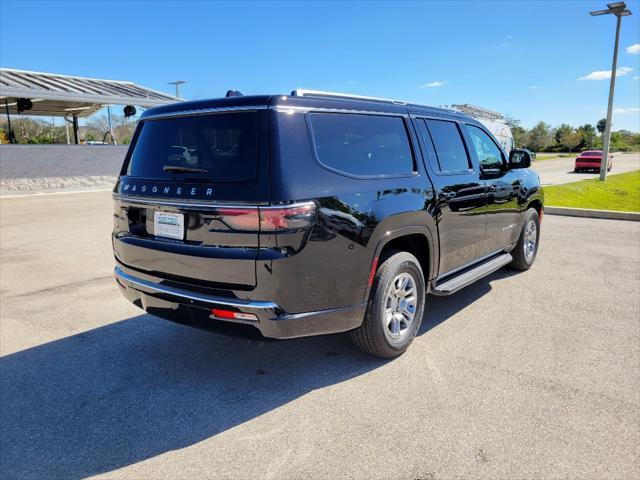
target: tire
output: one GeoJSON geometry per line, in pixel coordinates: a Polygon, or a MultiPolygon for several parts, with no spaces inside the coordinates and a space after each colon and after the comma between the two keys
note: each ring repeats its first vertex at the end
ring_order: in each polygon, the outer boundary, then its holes
{"type": "Polygon", "coordinates": [[[577,168],[574,168],[574,173],[578,173],[581,171],[577,168]]]}
{"type": "Polygon", "coordinates": [[[392,251],[376,272],[370,294],[365,318],[361,326],[351,332],[351,338],[355,345],[365,352],[380,358],[393,358],[403,354],[412,342],[420,326],[424,312],[425,294],[425,281],[419,261],[411,253],[392,251]],[[402,303],[413,297],[414,302],[402,303]],[[408,321],[412,310],[414,316],[408,321]]]}
{"type": "Polygon", "coordinates": [[[528,270],[533,264],[537,255],[539,245],[540,233],[540,224],[538,212],[535,209],[531,208],[526,211],[522,228],[518,241],[512,252],[513,259],[510,265],[511,268],[522,271],[528,270]]]}

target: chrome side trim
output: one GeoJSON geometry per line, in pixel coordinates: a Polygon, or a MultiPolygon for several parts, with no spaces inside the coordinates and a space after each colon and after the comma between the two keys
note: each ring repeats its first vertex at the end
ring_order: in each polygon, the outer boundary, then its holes
{"type": "Polygon", "coordinates": [[[230,300],[226,298],[218,297],[185,290],[155,283],[130,275],[126,273],[118,267],[115,267],[114,273],[117,280],[126,282],[122,284],[146,293],[154,293],[167,294],[187,300],[196,301],[210,304],[221,305],[244,309],[277,311],[281,310],[275,303],[267,301],[253,301],[236,299],[230,300]]]}
{"type": "Polygon", "coordinates": [[[118,194],[113,194],[112,199],[130,203],[149,205],[159,205],[186,209],[213,210],[222,208],[247,209],[254,209],[258,208],[264,210],[273,209],[292,208],[316,205],[314,201],[297,202],[288,204],[270,205],[250,204],[252,205],[240,204],[210,203],[184,202],[168,200],[161,200],[152,198],[122,195],[118,194]]]}
{"type": "Polygon", "coordinates": [[[505,252],[510,247],[506,247],[483,256],[479,258],[473,260],[461,266],[440,275],[433,280],[433,284],[440,282],[449,277],[453,276],[457,273],[461,271],[474,266],[480,264],[493,257],[505,252]]]}
{"type": "Polygon", "coordinates": [[[243,106],[221,107],[176,111],[169,112],[165,113],[153,114],[148,115],[141,118],[142,121],[153,119],[165,118],[170,117],[188,116],[221,113],[227,113],[263,110],[268,109],[268,105],[257,105],[255,106],[243,106]]]}
{"type": "Polygon", "coordinates": [[[449,279],[443,283],[437,285],[432,289],[431,293],[438,296],[445,296],[456,292],[482,278],[496,271],[511,262],[514,259],[510,253],[505,253],[485,263],[481,263],[470,270],[449,279]]]}

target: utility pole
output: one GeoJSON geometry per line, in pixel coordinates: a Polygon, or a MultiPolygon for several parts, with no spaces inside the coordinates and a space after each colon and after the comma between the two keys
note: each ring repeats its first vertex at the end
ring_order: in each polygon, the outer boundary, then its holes
{"type": "Polygon", "coordinates": [[[619,42],[619,36],[622,17],[631,15],[631,11],[627,10],[625,2],[616,2],[607,5],[608,9],[604,10],[590,12],[590,15],[595,16],[610,14],[616,15],[617,19],[612,66],[610,84],[607,113],[603,143],[602,157],[600,167],[600,181],[605,181],[609,162],[610,139],[611,131],[611,125],[617,67],[617,61],[619,42]]]}
{"type": "Polygon", "coordinates": [[[167,82],[170,84],[175,85],[176,97],[179,99],[181,99],[180,95],[179,86],[188,82],[184,81],[185,80],[177,80],[172,82],[167,82]]]}

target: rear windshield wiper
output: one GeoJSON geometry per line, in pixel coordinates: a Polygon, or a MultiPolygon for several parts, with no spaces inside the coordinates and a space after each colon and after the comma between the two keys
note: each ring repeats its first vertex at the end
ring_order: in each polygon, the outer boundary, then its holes
{"type": "Polygon", "coordinates": [[[210,172],[206,169],[202,168],[187,167],[170,165],[164,165],[162,170],[166,172],[187,173],[206,173],[210,172]]]}

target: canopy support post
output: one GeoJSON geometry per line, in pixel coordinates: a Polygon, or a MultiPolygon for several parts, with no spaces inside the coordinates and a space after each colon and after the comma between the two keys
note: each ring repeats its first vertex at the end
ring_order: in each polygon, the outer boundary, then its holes
{"type": "Polygon", "coordinates": [[[7,98],[5,98],[5,106],[9,132],[8,135],[10,144],[12,144],[16,143],[15,136],[12,129],[9,111],[8,102],[7,98]]]}
{"type": "Polygon", "coordinates": [[[69,128],[68,123],[69,125],[70,121],[65,115],[64,119],[66,138],[66,142],[68,146],[70,143],[70,139],[69,128]]]}
{"type": "Polygon", "coordinates": [[[75,144],[79,144],[78,137],[78,119],[77,115],[74,114],[73,117],[73,128],[75,144]]]}

